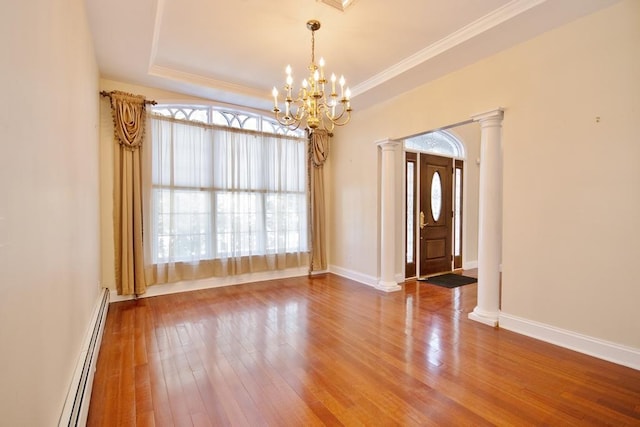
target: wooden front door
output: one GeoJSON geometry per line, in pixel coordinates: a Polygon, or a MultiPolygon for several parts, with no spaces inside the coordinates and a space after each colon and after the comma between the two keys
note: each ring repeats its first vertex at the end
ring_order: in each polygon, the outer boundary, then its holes
{"type": "Polygon", "coordinates": [[[419,261],[419,275],[423,276],[452,270],[452,183],[453,163],[452,159],[422,153],[419,155],[420,161],[420,182],[419,211],[418,218],[420,254],[419,261]]]}

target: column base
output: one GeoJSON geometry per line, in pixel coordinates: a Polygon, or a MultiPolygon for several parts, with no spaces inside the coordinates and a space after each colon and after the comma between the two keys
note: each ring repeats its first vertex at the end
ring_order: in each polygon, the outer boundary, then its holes
{"type": "Polygon", "coordinates": [[[388,292],[398,291],[402,289],[402,288],[397,282],[393,281],[384,281],[380,280],[376,286],[376,289],[388,292]]]}
{"type": "Polygon", "coordinates": [[[476,306],[473,312],[469,313],[468,318],[475,321],[494,327],[498,326],[499,316],[499,312],[487,312],[480,309],[476,306]]]}

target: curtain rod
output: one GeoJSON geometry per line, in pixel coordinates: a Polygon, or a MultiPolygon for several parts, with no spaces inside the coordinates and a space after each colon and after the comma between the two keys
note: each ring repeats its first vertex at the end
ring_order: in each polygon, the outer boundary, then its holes
{"type": "MultiPolygon", "coordinates": [[[[100,94],[102,96],[111,98],[111,92],[103,91],[101,91],[100,94]]],[[[145,100],[145,104],[157,105],[157,102],[154,100],[145,100]]]]}

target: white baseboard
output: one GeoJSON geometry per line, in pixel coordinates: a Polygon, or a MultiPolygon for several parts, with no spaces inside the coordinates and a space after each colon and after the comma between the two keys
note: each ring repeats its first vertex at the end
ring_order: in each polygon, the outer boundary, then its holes
{"type": "Polygon", "coordinates": [[[310,272],[309,274],[312,276],[320,275],[329,273],[329,270],[327,269],[323,270],[319,270],[310,272]]]}
{"type": "Polygon", "coordinates": [[[81,349],[71,383],[59,421],[58,427],[84,426],[87,419],[97,360],[104,329],[109,303],[109,290],[105,288],[99,293],[81,349]]]}
{"type": "Polygon", "coordinates": [[[465,270],[475,269],[478,268],[478,260],[474,261],[463,262],[463,264],[462,268],[465,270]]]}
{"type": "Polygon", "coordinates": [[[592,337],[512,315],[502,312],[499,317],[499,327],[563,347],[598,358],[635,369],[640,371],[640,349],[630,347],[592,337]]]}
{"type": "Polygon", "coordinates": [[[334,265],[330,265],[329,270],[330,272],[345,278],[356,281],[365,285],[370,286],[377,289],[378,279],[372,276],[367,275],[334,265]]]}
{"type": "Polygon", "coordinates": [[[333,265],[329,265],[329,271],[332,273],[358,282],[363,284],[385,292],[394,292],[402,289],[401,285],[406,280],[402,274],[396,274],[394,277],[395,282],[388,282],[390,283],[383,282],[378,278],[360,273],[355,271],[333,265]]]}
{"type": "MultiPolygon", "coordinates": [[[[149,286],[146,293],[138,297],[141,298],[172,294],[176,293],[249,283],[293,277],[298,277],[308,275],[308,269],[305,267],[292,269],[247,274],[235,276],[230,276],[222,278],[214,278],[192,281],[187,281],[149,286]]],[[[378,289],[378,279],[372,276],[365,275],[354,271],[331,265],[327,270],[313,272],[312,275],[331,273],[341,276],[378,289]]],[[[131,300],[135,298],[133,295],[117,295],[117,290],[113,289],[110,292],[110,302],[117,302],[131,300]]],[[[400,283],[404,282],[403,278],[400,283]]]]}
{"type": "MultiPolygon", "coordinates": [[[[244,274],[235,276],[217,277],[191,281],[184,281],[172,283],[149,286],[145,294],[138,296],[141,298],[172,294],[176,293],[206,289],[249,283],[287,278],[304,276],[308,275],[308,268],[305,267],[291,269],[244,274]]],[[[130,300],[136,298],[131,295],[118,295],[115,289],[111,291],[111,302],[116,302],[130,300]]]]}

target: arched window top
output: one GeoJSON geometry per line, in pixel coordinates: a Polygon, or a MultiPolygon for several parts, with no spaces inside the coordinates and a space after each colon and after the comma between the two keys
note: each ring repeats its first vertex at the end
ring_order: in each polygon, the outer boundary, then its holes
{"type": "Polygon", "coordinates": [[[305,129],[300,129],[292,130],[279,124],[273,119],[269,117],[254,113],[235,110],[216,106],[200,105],[165,104],[155,106],[151,109],[153,113],[178,119],[195,121],[222,126],[227,126],[242,129],[260,131],[284,135],[303,137],[305,136],[305,129]]]}
{"type": "Polygon", "coordinates": [[[432,132],[415,136],[404,140],[405,149],[409,150],[429,153],[444,156],[462,159],[466,156],[463,143],[457,138],[449,132],[442,130],[432,132]]]}

